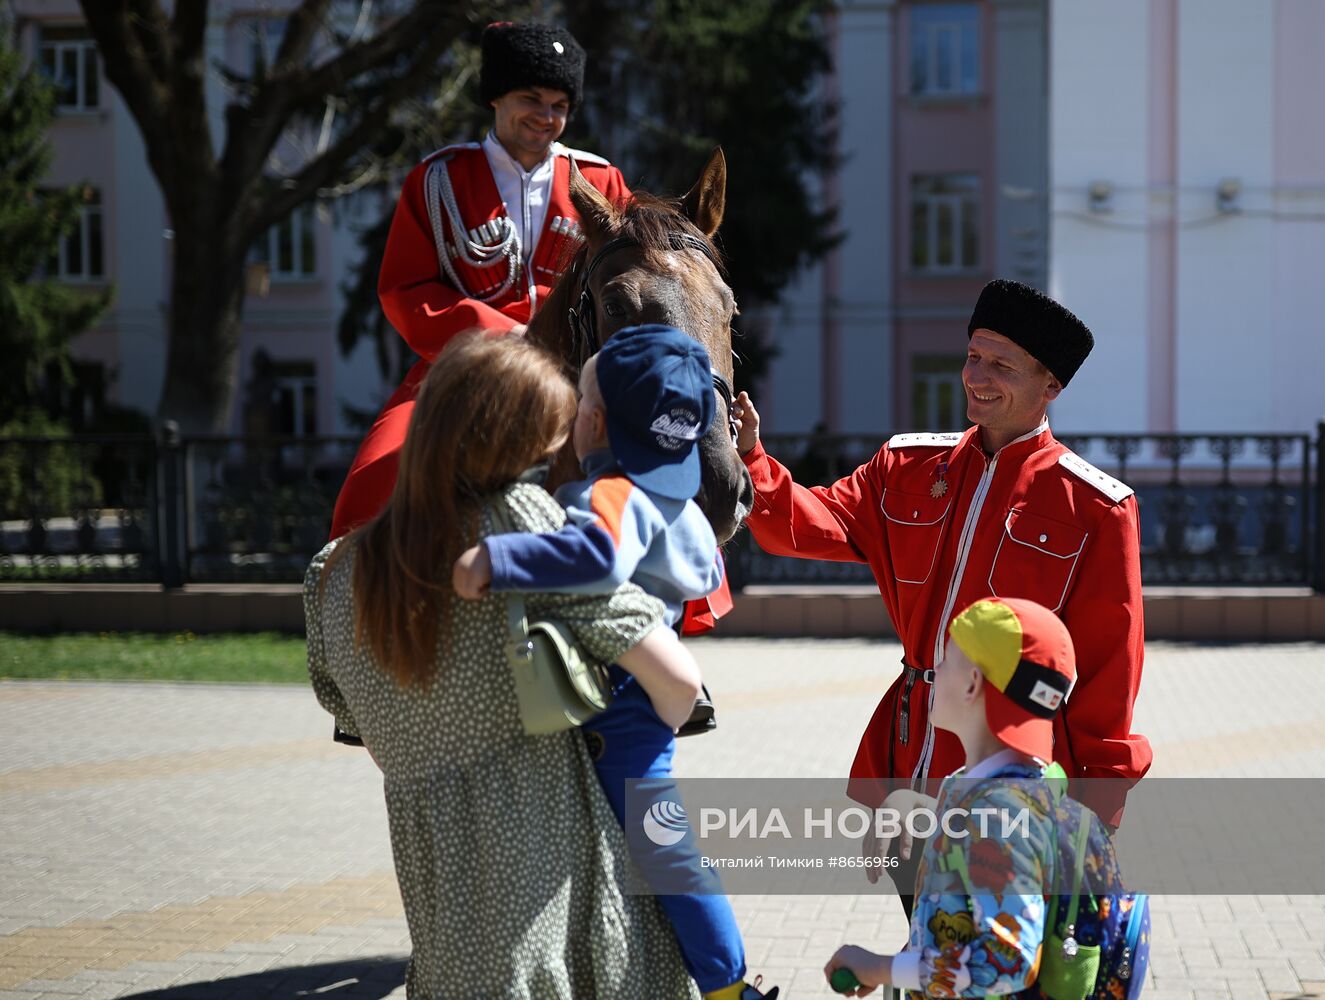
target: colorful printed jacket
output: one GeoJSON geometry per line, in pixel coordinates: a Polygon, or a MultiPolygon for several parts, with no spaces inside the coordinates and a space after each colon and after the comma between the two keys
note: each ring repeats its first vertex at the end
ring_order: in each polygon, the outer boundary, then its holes
{"type": "Polygon", "coordinates": [[[944,780],[937,809],[939,815],[958,805],[969,812],[965,837],[953,837],[941,830],[927,842],[917,874],[917,895],[906,949],[893,958],[892,981],[910,997],[980,997],[1012,994],[1031,986],[1039,970],[1047,904],[1040,889],[1050,884],[1055,847],[1054,802],[1037,766],[1008,750],[944,780]],[[970,897],[950,860],[954,849],[962,856],[977,894],[970,897]],[[1004,837],[1004,816],[1026,818],[1004,837]],[[983,829],[976,810],[992,810],[983,829]]]}
{"type": "Polygon", "coordinates": [[[641,489],[617,471],[610,451],[604,450],[588,455],[582,465],[589,478],[562,486],[556,497],[566,508],[568,523],[560,532],[544,534],[517,533],[487,537],[485,541],[492,563],[492,589],[589,593],[609,592],[628,579],[666,604],[669,627],[680,619],[684,602],[706,596],[722,583],[722,568],[713,531],[695,502],[666,499],[641,489]]]}
{"type": "Polygon", "coordinates": [[[1131,489],[1094,468],[1055,439],[1046,422],[989,456],[982,451],[978,426],[960,434],[897,434],[870,460],[831,486],[804,488],[759,445],[744,457],[757,495],[747,523],[760,547],[771,554],[869,563],[910,667],[882,698],[859,744],[848,793],[868,805],[877,805],[888,791],[878,779],[935,780],[953,772],[965,759],[957,737],[928,725],[929,689],[918,674],[943,659],[947,627],[953,616],[978,598],[998,596],[1032,599],[1054,611],[1068,627],[1077,653],[1078,680],[1064,711],[1056,718],[1054,756],[1074,783],[1072,793],[1113,827],[1119,825],[1127,791],[1149,768],[1153,754],[1145,737],[1132,731],[1133,706],[1143,673],[1143,619],[1137,502],[1131,489]]]}

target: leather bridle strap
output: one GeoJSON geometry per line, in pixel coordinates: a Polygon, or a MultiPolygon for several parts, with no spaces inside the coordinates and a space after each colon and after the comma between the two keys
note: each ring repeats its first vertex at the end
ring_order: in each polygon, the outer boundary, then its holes
{"type": "MultiPolygon", "coordinates": [[[[623,236],[612,239],[599,249],[583,268],[580,274],[580,293],[576,305],[568,308],[568,318],[575,340],[576,365],[581,369],[586,361],[602,347],[597,333],[596,306],[590,288],[590,283],[593,273],[608,256],[622,249],[640,245],[633,237],[623,236]]],[[[669,242],[674,250],[694,249],[703,254],[722,275],[724,269],[708,242],[682,230],[668,233],[669,242]]],[[[714,367],[711,372],[714,389],[722,399],[726,408],[728,428],[732,440],[736,441],[737,431],[733,412],[734,398],[732,384],[714,367]]]]}
{"type": "MultiPolygon", "coordinates": [[[[595,303],[590,288],[590,283],[593,273],[608,256],[622,249],[640,245],[633,237],[623,236],[612,239],[599,249],[583,268],[580,274],[580,293],[576,305],[568,308],[568,317],[575,340],[576,362],[581,368],[586,360],[602,347],[598,336],[595,303]]],[[[668,241],[675,250],[694,249],[703,254],[721,274],[724,269],[708,242],[690,233],[676,231],[668,234],[668,241]]]]}

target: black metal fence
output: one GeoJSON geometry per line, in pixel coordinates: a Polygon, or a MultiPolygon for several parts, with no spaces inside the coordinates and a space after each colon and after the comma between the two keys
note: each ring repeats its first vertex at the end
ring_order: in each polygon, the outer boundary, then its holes
{"type": "MultiPolygon", "coordinates": [[[[272,437],[180,436],[168,431],[156,436],[0,437],[0,581],[160,582],[171,588],[185,583],[295,581],[326,538],[335,499],[359,440],[352,437],[272,437]]],[[[1305,585],[1325,589],[1325,426],[1321,423],[1316,434],[1070,435],[1061,439],[1079,455],[1135,488],[1141,511],[1143,580],[1148,584],[1305,585]]],[[[875,454],[881,439],[864,435],[768,435],[765,444],[805,484],[832,482],[875,454]]],[[[871,582],[863,565],[769,557],[743,532],[728,548],[728,564],[734,584],[871,582]]]]}

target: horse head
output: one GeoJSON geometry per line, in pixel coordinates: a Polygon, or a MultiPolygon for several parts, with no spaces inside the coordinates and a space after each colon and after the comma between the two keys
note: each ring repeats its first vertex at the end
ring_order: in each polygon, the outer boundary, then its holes
{"type": "MultiPolygon", "coordinates": [[[[737,305],[722,272],[721,259],[711,240],[723,218],[726,183],[726,158],[718,148],[693,188],[682,199],[666,200],[639,193],[625,207],[618,207],[584,180],[572,163],[570,197],[579,215],[585,243],[531,324],[528,333],[568,360],[575,371],[618,329],[646,323],[663,323],[682,330],[700,342],[711,356],[718,399],[714,423],[700,443],[702,482],[696,500],[721,543],[733,537],[754,503],[751,479],[734,446],[730,413],[733,360],[730,323],[737,305]]],[[[564,481],[574,476],[574,454],[564,452],[553,477],[564,481]]]]}

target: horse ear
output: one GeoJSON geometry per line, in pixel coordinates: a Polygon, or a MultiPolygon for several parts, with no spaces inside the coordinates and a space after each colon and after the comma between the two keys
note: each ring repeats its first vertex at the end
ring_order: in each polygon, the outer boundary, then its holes
{"type": "Polygon", "coordinates": [[[713,152],[702,174],[690,191],[682,198],[682,208],[687,216],[702,233],[711,237],[720,227],[724,215],[727,172],[725,156],[720,145],[713,152]]]}
{"type": "Polygon", "coordinates": [[[599,243],[614,231],[618,212],[609,199],[585,179],[572,158],[570,162],[569,187],[570,199],[578,214],[581,226],[588,241],[595,244],[599,243]]]}

